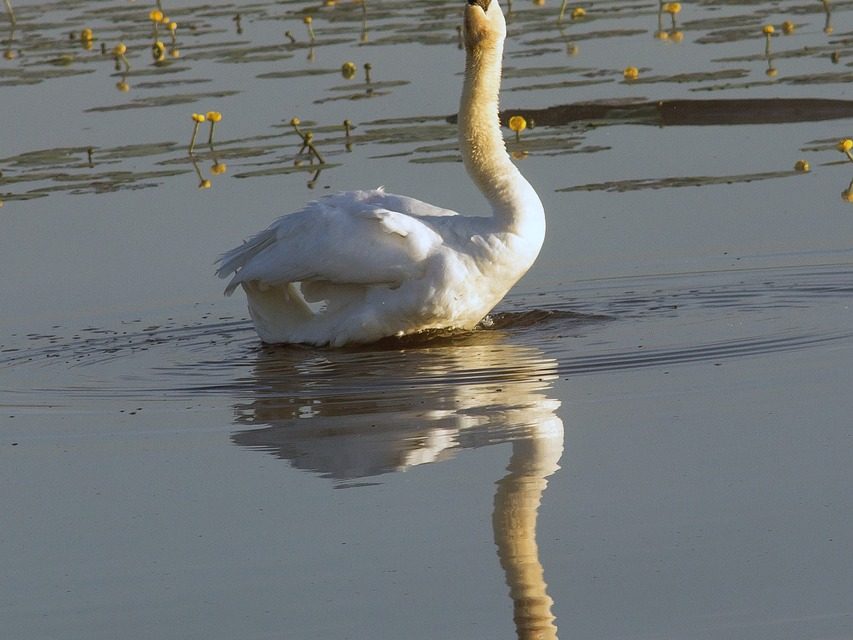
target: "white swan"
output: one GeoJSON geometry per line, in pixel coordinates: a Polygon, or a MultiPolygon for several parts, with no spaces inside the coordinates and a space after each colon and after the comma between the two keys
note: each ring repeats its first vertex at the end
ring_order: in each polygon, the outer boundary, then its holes
{"type": "Polygon", "coordinates": [[[460,149],[467,173],[492,206],[491,217],[467,217],[414,199],[377,190],[339,193],[311,203],[300,211],[281,217],[268,228],[220,257],[217,274],[224,278],[234,274],[225,291],[228,295],[240,284],[247,294],[249,311],[261,340],[271,343],[303,343],[334,346],[366,342],[438,328],[473,329],[534,263],[545,237],[545,216],[540,198],[507,156],[498,118],[498,98],[506,25],[498,0],[467,0],[464,17],[466,67],[458,120],[460,149]],[[307,303],[325,301],[324,309],[314,312],[307,303]]]}

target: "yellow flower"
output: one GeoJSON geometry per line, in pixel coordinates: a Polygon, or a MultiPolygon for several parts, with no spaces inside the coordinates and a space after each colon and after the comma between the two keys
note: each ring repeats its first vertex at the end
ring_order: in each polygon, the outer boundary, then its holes
{"type": "Polygon", "coordinates": [[[638,67],[630,66],[624,69],[623,75],[626,80],[636,80],[639,76],[639,72],[638,67]]]}
{"type": "Polygon", "coordinates": [[[178,27],[177,22],[173,21],[169,23],[168,27],[170,31],[174,34],[177,28],[178,27]]]}
{"type": "Polygon", "coordinates": [[[202,179],[199,184],[198,188],[201,189],[210,189],[212,185],[211,181],[208,179],[202,179]]]}
{"type": "Polygon", "coordinates": [[[800,159],[795,163],[794,168],[796,171],[805,172],[810,172],[810,165],[808,161],[800,159]]]}
{"type": "Polygon", "coordinates": [[[215,111],[210,111],[206,113],[206,119],[214,123],[220,122],[222,118],[222,113],[215,111]]]}
{"type": "Polygon", "coordinates": [[[152,46],[152,55],[156,61],[160,61],[164,58],[165,54],[165,46],[163,42],[159,41],[155,41],[152,46]]]}
{"type": "Polygon", "coordinates": [[[341,72],[342,76],[346,79],[350,79],[354,77],[356,73],[357,69],[356,65],[352,61],[344,62],[341,68],[341,72]]]}
{"type": "Polygon", "coordinates": [[[154,9],[149,12],[148,16],[151,21],[157,23],[161,22],[164,16],[163,12],[158,9],[154,9]]]}
{"type": "Polygon", "coordinates": [[[114,55],[119,56],[124,56],[127,51],[126,45],[120,42],[114,47],[113,51],[114,55]]]}
{"type": "Polygon", "coordinates": [[[290,122],[291,126],[297,127],[301,122],[299,118],[297,117],[293,117],[290,122]]]}
{"type": "Polygon", "coordinates": [[[91,41],[93,38],[93,33],[92,29],[88,28],[84,28],[81,33],[81,40],[84,41],[91,41]]]}
{"type": "Polygon", "coordinates": [[[786,21],[782,23],[782,30],[785,35],[791,35],[795,30],[795,24],[790,21],[786,21]]]}
{"type": "Polygon", "coordinates": [[[669,35],[668,31],[660,30],[655,32],[654,36],[656,39],[663,40],[667,40],[669,39],[669,35]]]}
{"type": "Polygon", "coordinates": [[[768,24],[763,27],[762,32],[766,35],[770,35],[774,33],[775,33],[775,27],[772,25],[768,24]]]}
{"type": "Polygon", "coordinates": [[[200,123],[204,122],[206,118],[204,114],[194,113],[192,115],[192,120],[196,123],[200,123]]]}
{"type": "Polygon", "coordinates": [[[582,7],[577,7],[572,10],[571,17],[574,20],[582,18],[586,16],[586,10],[582,7]]]}
{"type": "Polygon", "coordinates": [[[523,116],[519,115],[513,115],[509,120],[508,125],[511,130],[517,133],[519,133],[527,128],[527,121],[523,116]]]}
{"type": "Polygon", "coordinates": [[[778,74],[778,69],[774,67],[768,67],[765,72],[765,74],[769,77],[776,77],[778,74]]]}
{"type": "Polygon", "coordinates": [[[312,16],[308,15],[305,15],[303,19],[304,24],[309,25],[313,22],[313,20],[312,16]]]}
{"type": "Polygon", "coordinates": [[[669,2],[664,4],[663,9],[666,13],[675,14],[679,13],[681,10],[681,4],[678,2],[669,2]]]}
{"type": "Polygon", "coordinates": [[[853,190],[847,189],[842,192],[841,197],[842,197],[842,201],[850,203],[853,203],[853,190]]]}
{"type": "Polygon", "coordinates": [[[682,31],[673,31],[670,36],[671,40],[676,43],[679,43],[683,41],[684,36],[682,31]]]}
{"type": "Polygon", "coordinates": [[[836,148],[841,152],[846,153],[853,150],[853,139],[848,139],[841,140],[837,143],[836,148]]]}
{"type": "Polygon", "coordinates": [[[128,92],[130,88],[130,84],[123,80],[116,83],[116,87],[119,91],[124,92],[128,92]]]}
{"type": "Polygon", "coordinates": [[[221,175],[227,171],[227,164],[216,161],[210,168],[211,173],[215,175],[221,175]]]}

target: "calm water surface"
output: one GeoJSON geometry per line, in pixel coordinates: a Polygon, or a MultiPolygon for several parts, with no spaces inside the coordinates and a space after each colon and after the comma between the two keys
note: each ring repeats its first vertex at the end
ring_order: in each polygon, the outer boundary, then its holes
{"type": "Polygon", "coordinates": [[[223,299],[211,265],[219,253],[285,212],[329,191],[379,185],[467,213],[486,213],[458,163],[453,124],[463,63],[457,36],[460,2],[349,2],[161,3],[177,27],[175,40],[161,27],[164,60],[152,59],[151,2],[12,2],[16,23],[2,22],[0,162],[0,502],[2,506],[0,614],[8,638],[575,638],[816,639],[853,637],[853,400],[853,195],[853,166],[834,146],[851,132],[851,2],[685,2],[674,20],[653,1],[584,3],[586,17],[559,21],[560,2],[513,2],[505,62],[504,115],[525,114],[535,125],[507,145],[547,205],[549,234],[538,263],[479,330],[335,351],[260,345],[238,296],[223,299]],[[192,112],[222,111],[212,148],[202,125],[194,156],[187,155],[192,112]],[[314,133],[324,165],[300,153],[292,116],[314,133]],[[130,71],[116,70],[110,51],[120,40],[127,45],[130,71]],[[767,56],[762,25],[776,25],[767,56]],[[341,77],[344,61],[356,63],[355,78],[341,77]],[[78,34],[87,26],[95,35],[89,50],[78,34]],[[621,76],[628,65],[640,68],[634,83],[621,76]],[[302,20],[311,14],[314,45],[302,20]]]}

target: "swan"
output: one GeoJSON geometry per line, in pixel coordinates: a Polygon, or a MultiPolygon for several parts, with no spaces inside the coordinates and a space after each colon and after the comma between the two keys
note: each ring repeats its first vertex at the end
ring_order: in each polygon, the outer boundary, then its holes
{"type": "Polygon", "coordinates": [[[465,71],[458,118],[459,145],[464,165],[471,180],[491,205],[492,216],[465,216],[406,196],[390,194],[382,188],[331,194],[275,221],[270,227],[219,257],[217,274],[222,278],[232,277],[224,292],[229,296],[239,284],[246,293],[250,315],[260,339],[267,343],[296,343],[337,347],[416,333],[431,329],[473,329],[531,267],[539,253],[545,236],[545,210],[536,192],[511,161],[505,147],[497,113],[506,25],[498,0],[468,0],[464,11],[465,71]],[[310,303],[324,303],[318,311],[310,303]]]}

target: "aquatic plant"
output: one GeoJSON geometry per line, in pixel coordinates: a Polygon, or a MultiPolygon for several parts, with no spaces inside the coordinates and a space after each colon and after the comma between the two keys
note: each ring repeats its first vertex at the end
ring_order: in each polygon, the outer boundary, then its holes
{"type": "Polygon", "coordinates": [[[313,19],[311,15],[306,15],[303,19],[303,23],[307,26],[310,42],[313,43],[315,42],[315,34],[313,28],[313,19]]]}
{"type": "Polygon", "coordinates": [[[639,75],[639,69],[634,66],[629,66],[624,69],[623,73],[623,77],[628,81],[632,81],[638,79],[639,75]]]}
{"type": "Polygon", "coordinates": [[[671,19],[671,28],[673,32],[677,31],[676,15],[680,13],[682,8],[681,3],[677,2],[668,2],[662,5],[662,9],[664,12],[669,14],[671,19]]]}
{"type": "Polygon", "coordinates": [[[775,32],[775,28],[772,24],[768,24],[762,27],[762,31],[765,36],[765,56],[770,56],[771,50],[771,38],[775,32]]]}
{"type": "MultiPolygon", "coordinates": [[[[586,10],[582,7],[577,7],[572,10],[570,15],[572,20],[577,20],[582,18],[586,16],[586,10]]],[[[562,23],[568,3],[568,0],[563,0],[560,9],[558,17],[558,23],[562,23]]]]}
{"type": "Polygon", "coordinates": [[[803,172],[810,172],[810,166],[809,162],[803,159],[800,159],[795,163],[794,168],[796,171],[803,172]]]}
{"type": "Polygon", "coordinates": [[[129,62],[126,57],[127,48],[125,44],[120,41],[113,49],[113,53],[115,58],[116,66],[117,71],[120,67],[120,62],[124,64],[126,72],[130,70],[130,66],[129,62]]]}
{"type": "Polygon", "coordinates": [[[221,121],[222,117],[221,113],[217,111],[208,111],[206,114],[206,118],[210,125],[208,140],[208,145],[212,147],[213,145],[214,132],[216,124],[221,121]]]}
{"type": "Polygon", "coordinates": [[[524,116],[518,115],[514,115],[508,120],[508,125],[511,130],[515,132],[516,142],[520,141],[520,133],[527,128],[528,124],[524,116]]]}
{"type": "Polygon", "coordinates": [[[4,0],[6,9],[10,22],[14,26],[16,23],[16,19],[14,11],[10,0],[4,0]]]}
{"type": "Polygon", "coordinates": [[[156,40],[152,45],[151,49],[153,58],[155,63],[161,62],[165,59],[165,55],[166,47],[162,41],[156,40]]]}
{"type": "Polygon", "coordinates": [[[351,136],[352,122],[348,119],[343,120],[343,125],[345,132],[345,138],[346,140],[345,147],[348,152],[352,150],[351,136]]]}
{"type": "Polygon", "coordinates": [[[354,77],[357,70],[356,64],[350,61],[347,61],[342,64],[341,71],[341,75],[346,79],[351,79],[354,77]]]}
{"type": "Polygon", "coordinates": [[[200,124],[205,121],[206,117],[205,114],[193,113],[191,117],[193,122],[193,129],[191,138],[189,146],[189,153],[192,154],[194,149],[195,142],[200,124]]]}
{"type": "Polygon", "coordinates": [[[841,140],[837,143],[836,147],[839,151],[843,153],[853,162],[853,152],[850,151],[853,150],[853,139],[847,138],[841,140]]]}
{"type": "Polygon", "coordinates": [[[300,151],[300,154],[303,153],[306,148],[321,164],[325,164],[325,161],[313,143],[313,134],[310,130],[304,133],[303,142],[303,147],[300,151]]]}

